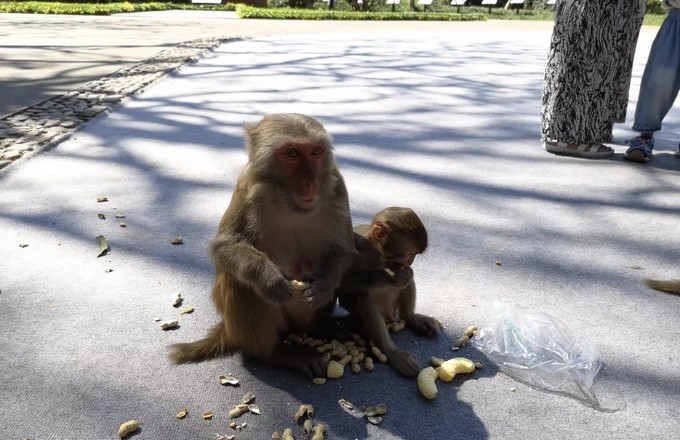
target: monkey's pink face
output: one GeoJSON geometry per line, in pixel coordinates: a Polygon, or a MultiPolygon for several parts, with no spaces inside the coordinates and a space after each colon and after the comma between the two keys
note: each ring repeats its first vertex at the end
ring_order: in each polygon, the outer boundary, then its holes
{"type": "Polygon", "coordinates": [[[325,145],[312,144],[304,145],[288,144],[281,147],[274,153],[278,164],[284,171],[292,198],[295,205],[302,210],[310,210],[316,207],[319,199],[320,189],[320,180],[327,153],[325,145]]]}

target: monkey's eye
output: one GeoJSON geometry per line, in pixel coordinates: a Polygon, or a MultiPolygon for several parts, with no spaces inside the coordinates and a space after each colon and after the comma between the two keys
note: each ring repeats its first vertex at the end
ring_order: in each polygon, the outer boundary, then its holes
{"type": "Polygon", "coordinates": [[[293,159],[298,158],[301,154],[301,152],[299,150],[295,149],[288,149],[286,152],[286,156],[289,158],[293,159]]]}
{"type": "Polygon", "coordinates": [[[320,146],[315,146],[311,153],[313,157],[314,156],[319,156],[322,154],[323,150],[324,149],[320,146]]]}

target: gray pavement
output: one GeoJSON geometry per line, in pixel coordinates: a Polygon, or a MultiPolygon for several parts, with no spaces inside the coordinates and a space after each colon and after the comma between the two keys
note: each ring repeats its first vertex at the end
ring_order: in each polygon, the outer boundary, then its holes
{"type": "MultiPolygon", "coordinates": [[[[680,435],[680,377],[678,365],[680,298],[644,288],[641,278],[677,278],[680,255],[680,161],[671,155],[680,136],[680,110],[673,108],[658,138],[657,154],[648,166],[623,162],[621,141],[630,134],[629,124],[616,126],[614,158],[596,161],[554,156],[543,152],[538,141],[540,87],[551,28],[523,23],[437,24],[432,27],[405,29],[385,23],[343,32],[323,22],[324,31],[311,36],[304,29],[224,43],[80,127],[56,145],[0,170],[0,372],[0,439],[114,439],[120,423],[136,417],[142,424],[134,439],[216,439],[215,434],[233,434],[238,439],[264,439],[291,426],[300,440],[305,437],[291,418],[301,403],[313,403],[316,421],[330,425],[328,439],[669,439],[680,435]],[[364,222],[385,205],[412,206],[430,231],[430,249],[415,261],[419,311],[440,318],[446,331],[433,341],[404,330],[394,338],[424,363],[431,357],[465,356],[486,363],[482,370],[439,386],[438,398],[425,402],[413,381],[400,377],[387,366],[317,386],[292,372],[243,361],[239,355],[193,365],[171,366],[165,357],[169,343],[199,339],[217,319],[209,295],[214,273],[206,251],[246,157],[242,141],[242,125],[268,113],[296,111],[320,118],[334,137],[335,153],[348,187],[354,221],[364,222]],[[469,324],[490,325],[498,304],[516,303],[551,314],[596,345],[605,364],[592,390],[607,411],[598,411],[570,397],[546,393],[506,376],[472,346],[452,353],[451,344],[469,324]],[[341,397],[360,406],[386,402],[389,414],[376,426],[337,405],[341,397]],[[226,413],[250,390],[263,414],[248,414],[235,420],[242,430],[232,430],[226,413]],[[196,311],[179,317],[180,329],[163,333],[155,319],[179,316],[171,304],[178,292],[196,311]],[[240,388],[221,387],[216,378],[223,373],[240,378],[240,388]],[[107,236],[112,253],[99,259],[98,234],[107,236]],[[180,421],[174,415],[188,407],[189,417],[180,421]],[[169,244],[176,235],[184,237],[184,246],[169,244]],[[200,416],[208,410],[216,414],[209,422],[200,416]]],[[[638,47],[629,111],[630,118],[653,30],[645,30],[638,47]]]]}
{"type": "Polygon", "coordinates": [[[170,11],[165,13],[124,14],[109,16],[76,16],[20,14],[0,14],[0,87],[3,92],[0,98],[0,115],[7,115],[44,100],[74,90],[90,81],[94,80],[153,56],[159,52],[186,41],[219,37],[231,32],[224,32],[233,17],[232,13],[215,12],[214,14],[196,13],[174,14],[170,11]]]}
{"type": "MultiPolygon", "coordinates": [[[[199,39],[249,37],[272,35],[347,32],[393,32],[458,28],[476,28],[484,23],[419,23],[351,22],[333,21],[325,22],[281,20],[238,20],[233,12],[205,11],[163,11],[103,16],[81,16],[18,14],[0,14],[0,117],[15,112],[44,100],[76,89],[84,84],[141,61],[180,43],[199,39]]],[[[525,23],[522,28],[545,28],[551,25],[546,22],[525,23]]],[[[493,27],[511,26],[516,29],[512,23],[500,22],[493,27]]]]}
{"type": "MultiPolygon", "coordinates": [[[[333,21],[329,22],[278,20],[238,20],[234,12],[202,11],[163,11],[107,16],[85,16],[0,14],[0,35],[2,39],[0,68],[0,169],[59,140],[81,124],[114,106],[123,97],[140,91],[146,86],[171,70],[178,68],[223,41],[231,39],[271,35],[297,34],[310,36],[317,33],[378,32],[396,33],[453,29],[474,29],[487,26],[483,23],[419,23],[415,22],[379,23],[333,21]]],[[[545,22],[534,22],[521,29],[543,29],[551,25],[545,22]]],[[[501,22],[493,28],[518,29],[513,24],[501,22]]]]}

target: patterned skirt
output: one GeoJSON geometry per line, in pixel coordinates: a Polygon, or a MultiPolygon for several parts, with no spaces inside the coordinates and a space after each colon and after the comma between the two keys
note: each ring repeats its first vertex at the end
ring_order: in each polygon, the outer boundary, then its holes
{"type": "Polygon", "coordinates": [[[645,0],[558,0],[555,9],[555,22],[545,71],[541,107],[541,141],[555,141],[582,144],[606,142],[611,139],[614,122],[625,122],[634,55],[645,7],[645,0]]]}

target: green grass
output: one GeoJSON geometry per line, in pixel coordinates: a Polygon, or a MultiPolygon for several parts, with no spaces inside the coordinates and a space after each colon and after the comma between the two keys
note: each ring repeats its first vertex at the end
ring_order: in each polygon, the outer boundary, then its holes
{"type": "Polygon", "coordinates": [[[658,14],[646,14],[644,17],[643,24],[645,25],[660,26],[661,24],[664,20],[666,16],[665,14],[660,15],[658,14]]]}

